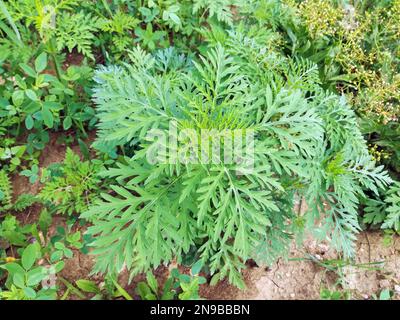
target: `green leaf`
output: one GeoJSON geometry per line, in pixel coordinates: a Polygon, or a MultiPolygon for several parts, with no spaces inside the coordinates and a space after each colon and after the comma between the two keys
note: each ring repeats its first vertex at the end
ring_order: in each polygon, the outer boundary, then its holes
{"type": "Polygon", "coordinates": [[[48,229],[50,226],[52,222],[52,216],[50,212],[45,207],[41,212],[40,214],[38,223],[41,230],[44,234],[46,234],[48,229]]]}
{"type": "Polygon", "coordinates": [[[198,277],[198,284],[201,284],[199,285],[207,283],[207,279],[204,277],[198,277]]]}
{"type": "Polygon", "coordinates": [[[64,266],[65,266],[65,262],[64,261],[60,261],[56,263],[54,269],[55,267],[55,272],[57,273],[63,270],[64,266]]]}
{"type": "Polygon", "coordinates": [[[82,139],[78,139],[78,141],[79,147],[85,160],[89,160],[90,158],[90,154],[89,149],[86,144],[82,139]]]}
{"type": "Polygon", "coordinates": [[[24,72],[29,76],[33,78],[36,78],[37,74],[36,74],[35,70],[28,65],[23,63],[22,63],[19,65],[24,72]]]}
{"type": "Polygon", "coordinates": [[[128,292],[119,285],[118,282],[113,279],[112,280],[112,281],[114,285],[117,289],[118,291],[121,295],[122,296],[127,300],[133,300],[133,299],[128,293],[128,292]]]}
{"type": "Polygon", "coordinates": [[[59,250],[63,250],[65,249],[65,245],[61,242],[56,242],[54,245],[55,248],[59,250]]]}
{"type": "Polygon", "coordinates": [[[64,255],[68,258],[72,258],[73,256],[73,251],[71,249],[67,248],[65,248],[64,251],[64,255]]]}
{"type": "Polygon", "coordinates": [[[18,273],[24,274],[25,272],[25,270],[18,264],[14,262],[10,263],[8,263],[4,265],[0,266],[0,268],[6,269],[11,275],[18,273]]]}
{"type": "Polygon", "coordinates": [[[27,246],[24,251],[21,258],[22,265],[26,271],[30,270],[36,260],[38,251],[37,250],[37,245],[33,244],[31,244],[27,246]]]}
{"type": "Polygon", "coordinates": [[[179,277],[180,282],[183,283],[181,282],[186,283],[190,283],[191,279],[189,275],[185,274],[180,274],[179,277]]]}
{"type": "Polygon", "coordinates": [[[24,100],[24,92],[19,90],[17,90],[13,92],[12,97],[13,104],[18,107],[19,106],[21,106],[24,100]]]}
{"type": "Polygon", "coordinates": [[[24,274],[18,273],[17,273],[13,275],[12,280],[13,278],[13,282],[17,287],[21,288],[25,288],[24,274]]]}
{"type": "Polygon", "coordinates": [[[151,293],[149,295],[148,293],[145,297],[145,300],[157,300],[157,296],[151,293]]]}
{"type": "Polygon", "coordinates": [[[150,288],[153,292],[153,293],[157,295],[158,291],[158,284],[157,280],[153,274],[152,272],[148,272],[146,276],[146,279],[148,284],[150,288]]]}
{"type": "Polygon", "coordinates": [[[25,287],[23,290],[25,294],[28,298],[33,299],[36,297],[36,293],[33,289],[29,287],[25,287]]]}
{"type": "Polygon", "coordinates": [[[139,295],[143,300],[147,298],[146,297],[150,295],[151,293],[150,287],[144,282],[139,282],[136,288],[136,290],[139,295]]]}
{"type": "Polygon", "coordinates": [[[38,267],[31,270],[27,273],[27,285],[30,286],[34,286],[36,285],[44,279],[46,278],[46,274],[43,269],[43,267],[38,267]]]}
{"type": "Polygon", "coordinates": [[[47,64],[47,53],[45,52],[43,52],[36,58],[35,63],[35,68],[37,73],[40,73],[46,68],[47,64]]]}
{"type": "MultiPolygon", "coordinates": [[[[0,9],[2,13],[3,16],[5,17],[12,28],[15,34],[15,38],[8,32],[7,31],[8,36],[12,38],[14,42],[16,40],[18,41],[16,41],[19,46],[22,46],[22,43],[20,34],[18,29],[12,17],[3,1],[0,1],[0,9]]],[[[3,29],[7,29],[5,28],[3,27],[3,29]]]]}
{"type": "Polygon", "coordinates": [[[169,17],[174,23],[179,25],[181,22],[180,18],[174,13],[170,12],[172,13],[169,13],[169,17]]]}
{"type": "Polygon", "coordinates": [[[38,99],[37,95],[36,94],[33,90],[29,89],[25,90],[25,92],[28,98],[32,100],[33,101],[37,101],[38,99]]]}
{"type": "Polygon", "coordinates": [[[42,113],[43,120],[45,124],[48,128],[53,128],[54,122],[54,120],[52,112],[47,107],[43,107],[42,112],[42,113]]]}
{"type": "Polygon", "coordinates": [[[51,254],[50,259],[51,262],[55,262],[61,259],[62,259],[63,255],[64,255],[63,252],[64,251],[59,250],[55,251],[51,254]]]}
{"type": "Polygon", "coordinates": [[[28,130],[31,130],[33,128],[34,122],[34,121],[31,115],[28,115],[25,119],[25,125],[28,130]]]}
{"type": "Polygon", "coordinates": [[[67,288],[69,290],[74,294],[78,296],[79,298],[84,299],[86,298],[84,294],[78,289],[69,282],[63,278],[61,277],[60,276],[60,280],[67,288]]]}
{"type": "Polygon", "coordinates": [[[191,274],[194,275],[198,275],[200,272],[202,268],[203,264],[204,263],[200,260],[198,261],[192,266],[191,270],[191,274]]]}
{"type": "Polygon", "coordinates": [[[100,289],[99,289],[94,281],[93,281],[82,279],[76,281],[76,286],[77,284],[78,288],[85,292],[92,293],[101,293],[100,289]]]}
{"type": "Polygon", "coordinates": [[[389,289],[385,289],[381,291],[380,295],[379,300],[390,300],[391,296],[390,291],[389,289]]]}
{"type": "Polygon", "coordinates": [[[64,130],[68,130],[71,127],[72,123],[72,118],[69,116],[65,117],[65,118],[63,122],[63,128],[64,130]]]}

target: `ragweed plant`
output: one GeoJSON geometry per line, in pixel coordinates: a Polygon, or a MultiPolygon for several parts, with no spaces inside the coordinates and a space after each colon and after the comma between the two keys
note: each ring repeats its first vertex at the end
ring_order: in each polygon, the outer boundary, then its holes
{"type": "MultiPolygon", "coordinates": [[[[199,260],[214,284],[225,277],[238,287],[244,287],[241,271],[249,258],[266,265],[285,255],[293,238],[300,239],[306,228],[320,239],[327,240],[346,257],[353,256],[360,220],[399,232],[399,185],[391,180],[382,165],[395,177],[400,170],[399,113],[399,28],[400,1],[256,0],[156,0],[150,1],[0,0],[0,260],[2,284],[0,298],[55,298],[43,290],[38,259],[43,258],[62,267],[63,259],[72,257],[72,247],[86,254],[90,243],[97,258],[93,272],[108,273],[107,290],[90,281],[78,281],[77,286],[83,291],[96,294],[96,298],[122,296],[132,299],[114,279],[125,266],[133,276],[141,272],[149,273],[159,265],[199,260]],[[77,139],[86,162],[68,149],[64,163],[41,168],[45,155],[40,154],[52,137],[62,130],[58,140],[68,144],[77,139]],[[58,234],[50,237],[53,213],[67,214],[68,221],[76,222],[76,213],[82,216],[81,225],[91,223],[83,238],[79,229],[68,235],[58,229],[58,234]],[[30,182],[41,188],[38,195],[13,196],[11,178],[18,175],[28,177],[30,182]],[[36,202],[44,206],[36,222],[24,225],[15,214],[29,208],[36,202]],[[89,161],[89,152],[82,140],[97,122],[97,137],[92,146],[99,151],[99,159],[89,161]],[[308,204],[305,212],[293,209],[299,200],[308,204]],[[39,251],[28,244],[35,239],[45,247],[39,251]]],[[[191,279],[175,272],[162,295],[153,276],[139,286],[139,295],[144,299],[176,297],[178,285],[181,299],[198,298],[199,285],[205,281],[196,271],[191,279]]],[[[66,289],[63,300],[71,293],[86,297],[64,279],[66,289]]]]}
{"type": "Polygon", "coordinates": [[[97,173],[100,167],[99,163],[94,163],[90,161],[81,161],[78,155],[74,153],[71,149],[67,149],[65,159],[61,167],[62,172],[60,176],[50,177],[45,182],[45,184],[38,196],[42,201],[47,202],[47,201],[56,206],[56,211],[63,214],[67,214],[80,213],[86,210],[87,206],[96,198],[96,194],[99,189],[99,181],[97,178],[97,173]]]}
{"type": "Polygon", "coordinates": [[[365,209],[364,207],[365,214],[363,218],[364,223],[376,225],[381,224],[381,229],[392,229],[398,233],[400,233],[400,184],[397,182],[385,191],[381,191],[379,197],[372,199],[367,199],[365,202],[365,209]]]}
{"type": "Polygon", "coordinates": [[[127,154],[135,153],[101,175],[115,180],[112,189],[80,216],[94,223],[87,231],[95,237],[93,253],[98,256],[94,272],[119,271],[125,266],[134,275],[175,259],[179,262],[193,247],[202,262],[209,266],[213,284],[227,276],[231,283],[244,288],[240,271],[248,258],[269,262],[284,254],[293,236],[298,230],[293,221],[301,219],[314,226],[314,220],[323,220],[322,234],[347,256],[353,255],[355,236],[358,230],[358,195],[363,194],[362,187],[378,192],[376,186],[385,187],[391,180],[381,167],[375,167],[359,129],[354,115],[344,99],[324,92],[319,85],[318,71],[315,65],[305,60],[291,60],[267,51],[259,41],[233,32],[224,47],[219,44],[200,60],[187,63],[177,54],[167,61],[162,61],[163,54],[152,56],[138,49],[131,53],[131,65],[103,67],[97,71],[94,95],[99,119],[97,147],[122,147],[127,154]],[[311,209],[302,217],[293,210],[295,193],[301,193],[307,200],[311,209]],[[218,140],[225,148],[236,151],[232,154],[237,161],[229,162],[208,145],[218,140]],[[235,130],[253,137],[244,144],[245,153],[229,136],[235,130]],[[172,122],[177,128],[177,145],[163,138],[163,133],[169,130],[172,122]],[[201,141],[202,130],[212,130],[213,134],[198,146],[194,141],[201,141]],[[208,161],[202,161],[204,152],[208,161]]]}
{"type": "Polygon", "coordinates": [[[98,18],[94,17],[89,13],[81,12],[73,14],[66,12],[57,17],[58,27],[57,26],[55,37],[57,45],[57,49],[60,51],[66,47],[70,52],[75,48],[84,55],[94,60],[94,56],[91,49],[95,37],[94,33],[98,30],[100,26],[98,18]]]}

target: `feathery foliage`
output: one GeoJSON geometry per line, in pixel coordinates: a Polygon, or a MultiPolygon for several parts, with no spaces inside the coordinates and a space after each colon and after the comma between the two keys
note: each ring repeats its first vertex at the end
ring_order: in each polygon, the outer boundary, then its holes
{"type": "Polygon", "coordinates": [[[0,170],[0,212],[2,211],[6,211],[12,207],[12,188],[11,183],[7,174],[4,170],[0,170]]]}
{"type": "Polygon", "coordinates": [[[58,212],[70,215],[74,213],[80,213],[85,211],[90,202],[96,197],[96,192],[99,188],[100,181],[97,178],[97,172],[99,168],[99,165],[94,164],[90,161],[81,161],[78,155],[68,148],[66,154],[64,161],[61,168],[62,172],[61,176],[50,177],[49,181],[47,182],[37,197],[43,201],[48,201],[56,206],[58,212]]]}
{"type": "Polygon", "coordinates": [[[65,47],[71,52],[74,47],[77,51],[90,58],[95,59],[91,50],[91,46],[94,40],[94,34],[99,28],[99,24],[98,19],[89,14],[83,12],[79,12],[75,14],[71,14],[66,12],[58,17],[58,24],[59,26],[56,30],[56,36],[57,48],[60,50],[65,47]]]}
{"type": "MultiPolygon", "coordinates": [[[[80,216],[94,223],[88,232],[96,238],[93,244],[98,257],[94,272],[119,271],[125,265],[134,275],[175,259],[179,261],[194,246],[202,262],[209,264],[214,283],[226,277],[239,288],[244,286],[240,271],[249,257],[270,262],[285,251],[294,231],[294,221],[298,218],[293,210],[295,185],[306,197],[311,209],[306,218],[312,221],[318,217],[324,219],[326,231],[333,243],[347,255],[352,255],[352,243],[359,228],[357,219],[358,195],[362,193],[362,186],[373,189],[388,184],[390,180],[380,167],[376,168],[368,153],[352,112],[341,98],[333,95],[327,95],[321,90],[316,69],[309,61],[280,58],[283,63],[271,68],[263,60],[258,63],[259,72],[252,72],[254,55],[248,53],[262,54],[252,41],[236,42],[234,38],[225,48],[219,44],[206,55],[191,64],[175,63],[166,67],[162,71],[158,68],[160,55],[151,56],[138,49],[132,52],[132,65],[103,67],[96,74],[97,86],[94,93],[100,123],[96,145],[112,147],[121,146],[136,153],[101,174],[117,182],[111,186],[112,193],[106,194],[80,216]],[[202,159],[193,141],[200,139],[202,129],[213,130],[223,144],[229,146],[230,141],[220,133],[230,130],[254,131],[254,170],[248,170],[246,159],[242,163],[228,164],[224,162],[200,163],[192,160],[202,159]],[[145,134],[150,130],[167,130],[170,122],[175,122],[178,130],[192,129],[190,134],[178,137],[178,145],[166,149],[169,156],[175,152],[182,157],[191,155],[186,162],[167,163],[162,161],[163,155],[154,164],[148,161],[146,154],[160,148],[162,141],[149,141],[145,134]]],[[[215,157],[219,156],[210,152],[206,156],[215,157]]]]}

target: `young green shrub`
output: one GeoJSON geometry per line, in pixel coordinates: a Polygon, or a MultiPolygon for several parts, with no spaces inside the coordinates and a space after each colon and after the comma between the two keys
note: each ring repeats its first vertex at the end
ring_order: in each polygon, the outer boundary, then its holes
{"type": "Polygon", "coordinates": [[[213,284],[226,277],[236,286],[243,288],[244,283],[240,272],[247,260],[252,258],[259,262],[271,262],[284,254],[303,221],[315,231],[315,220],[322,221],[321,233],[348,256],[354,252],[353,241],[358,230],[358,196],[364,187],[376,191],[376,185],[383,187],[391,181],[381,167],[375,168],[352,112],[343,99],[323,92],[318,83],[318,70],[307,61],[291,60],[267,51],[257,40],[233,33],[224,47],[219,44],[200,60],[187,64],[177,54],[160,70],[160,55],[151,56],[138,49],[131,53],[132,65],[103,67],[96,73],[94,96],[100,123],[95,145],[104,150],[123,147],[127,154],[135,154],[118,161],[116,167],[103,171],[101,176],[114,179],[112,189],[80,216],[94,223],[87,232],[95,237],[93,254],[98,255],[94,272],[119,271],[125,266],[135,275],[176,259],[179,264],[193,247],[201,261],[209,267],[213,284]],[[191,161],[201,159],[200,153],[205,150],[210,160],[218,155],[206,148],[200,151],[194,140],[200,141],[203,129],[212,130],[223,146],[234,148],[231,141],[224,133],[238,130],[245,136],[251,133],[254,139],[244,146],[251,156],[245,152],[242,161],[231,163],[223,161],[191,161]],[[158,133],[168,131],[173,122],[179,132],[177,146],[166,145],[163,141],[148,138],[149,131],[158,133]],[[164,154],[158,154],[155,161],[148,160],[148,155],[164,147],[169,155],[176,153],[188,161],[162,162],[164,154]],[[294,209],[295,193],[305,197],[310,209],[300,216],[294,209]],[[249,168],[249,160],[255,161],[253,168],[249,168]],[[180,134],[186,129],[189,134],[180,134]]]}
{"type": "Polygon", "coordinates": [[[74,213],[80,213],[86,210],[88,205],[95,199],[96,193],[99,189],[99,184],[100,182],[97,177],[99,166],[90,161],[81,161],[78,155],[68,148],[66,154],[65,159],[61,167],[62,172],[61,176],[50,177],[37,197],[45,202],[47,201],[56,206],[57,212],[70,215],[74,213]]]}
{"type": "Polygon", "coordinates": [[[65,46],[71,53],[74,48],[79,52],[93,60],[95,59],[91,49],[92,44],[94,43],[95,37],[94,33],[100,29],[100,24],[98,18],[93,17],[91,13],[86,13],[80,10],[80,12],[73,14],[64,11],[57,19],[56,40],[58,50],[61,51],[65,46]]]}

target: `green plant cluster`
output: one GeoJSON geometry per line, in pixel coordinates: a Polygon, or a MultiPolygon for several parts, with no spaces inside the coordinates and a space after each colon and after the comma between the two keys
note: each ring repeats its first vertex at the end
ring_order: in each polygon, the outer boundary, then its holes
{"type": "MultiPolygon", "coordinates": [[[[400,232],[400,50],[400,1],[298,0],[101,0],[0,0],[0,299],[67,299],[71,296],[89,299],[199,299],[199,287],[206,283],[215,284],[224,279],[240,288],[245,288],[242,272],[250,258],[258,264],[269,264],[286,255],[292,240],[310,232],[318,239],[327,240],[347,259],[354,257],[357,233],[373,224],[393,234],[400,232]],[[78,254],[94,254],[96,262],[91,274],[105,274],[103,283],[84,278],[69,281],[60,275],[66,261],[78,254]],[[130,279],[145,273],[147,279],[130,292],[119,283],[118,275],[124,268],[130,272],[130,279]],[[209,145],[216,141],[225,148],[245,155],[228,162],[209,145]],[[166,283],[160,283],[152,272],[158,268],[176,263],[180,267],[169,272],[166,283]],[[239,149],[230,132],[253,139],[239,149]],[[166,140],[160,139],[173,125],[178,133],[166,140]],[[202,142],[204,130],[213,134],[202,142]],[[166,143],[175,138],[178,144],[166,143]],[[45,284],[55,277],[55,283],[45,284]]],[[[327,289],[320,294],[326,299],[341,298],[341,294],[327,289]]]]}

